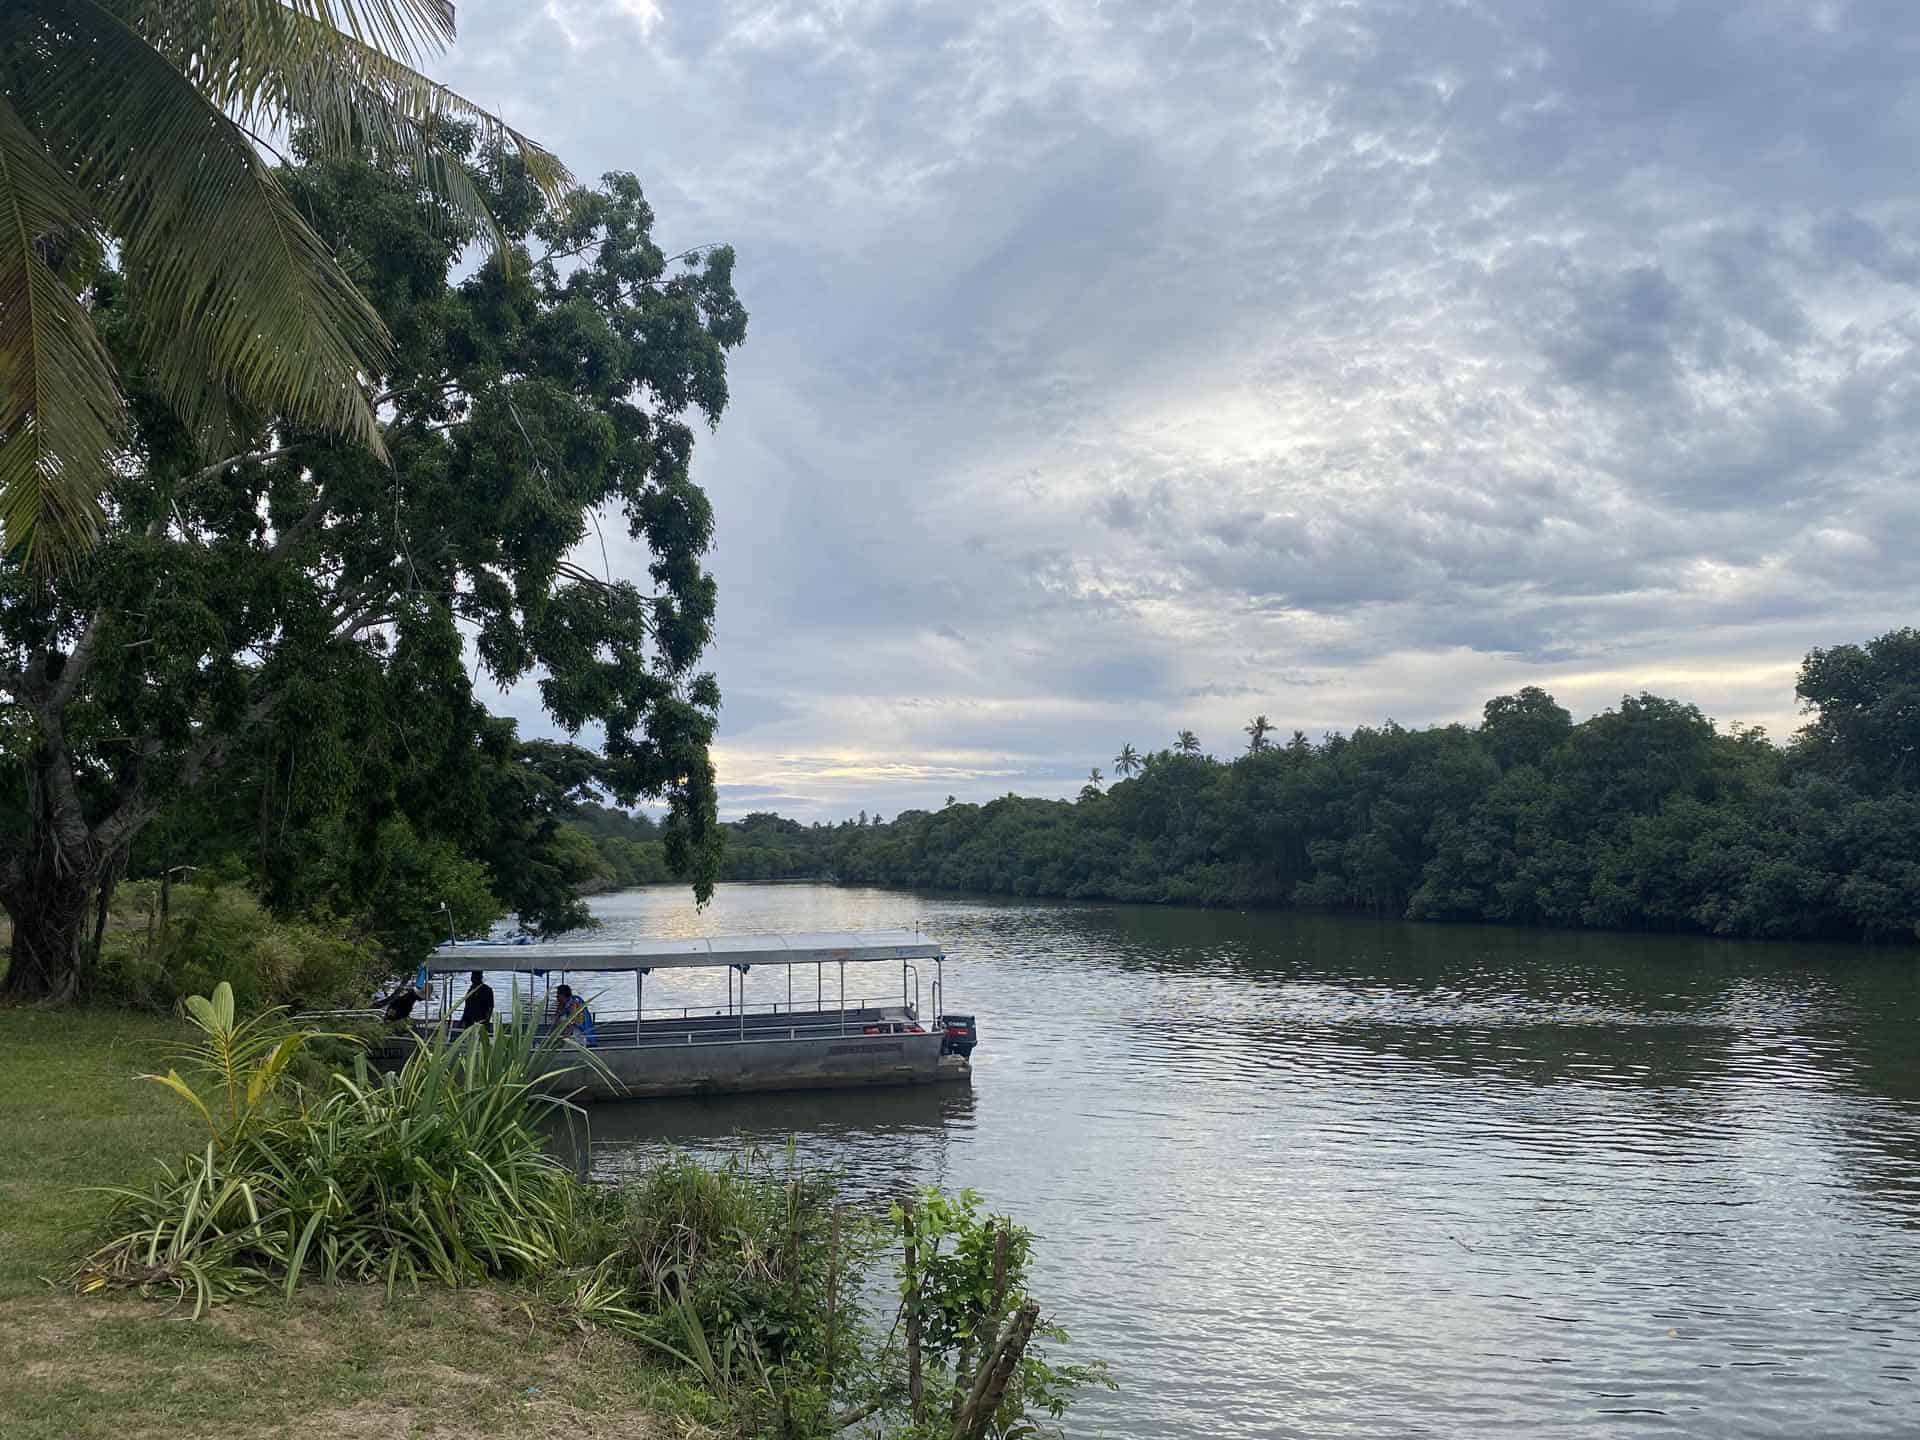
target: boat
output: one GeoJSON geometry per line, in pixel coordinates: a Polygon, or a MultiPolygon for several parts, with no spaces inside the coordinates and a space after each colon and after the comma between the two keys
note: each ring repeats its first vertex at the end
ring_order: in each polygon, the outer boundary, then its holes
{"type": "Polygon", "coordinates": [[[946,1011],[943,945],[914,931],[563,941],[521,946],[459,941],[437,947],[416,978],[430,998],[429,1013],[453,1014],[472,970],[512,976],[517,1003],[535,1003],[543,1032],[558,1021],[552,998],[563,983],[585,999],[592,1013],[596,1069],[561,1051],[554,1064],[575,1066],[563,1084],[594,1100],[969,1082],[977,1035],[976,1016],[946,1011]],[[660,972],[724,968],[729,981],[726,1006],[647,1006],[647,978],[660,972]],[[858,992],[871,986],[874,968],[899,966],[899,991],[876,995],[848,992],[849,966],[858,992]],[[595,1004],[596,998],[631,976],[632,1006],[595,1004]],[[923,1013],[921,965],[931,963],[930,1010],[923,1013]]]}

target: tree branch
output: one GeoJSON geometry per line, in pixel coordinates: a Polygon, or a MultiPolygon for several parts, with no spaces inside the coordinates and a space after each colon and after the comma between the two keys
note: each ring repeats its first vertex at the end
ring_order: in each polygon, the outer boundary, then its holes
{"type": "Polygon", "coordinates": [[[297,443],[278,447],[233,455],[202,468],[188,477],[187,483],[214,478],[230,466],[253,462],[262,462],[284,456],[303,447],[297,443]]]}
{"type": "Polygon", "coordinates": [[[278,561],[295,542],[311,530],[323,518],[330,502],[327,491],[323,484],[317,491],[313,500],[295,523],[280,533],[269,550],[266,558],[270,564],[278,561]]]}
{"type": "Polygon", "coordinates": [[[47,711],[57,714],[65,709],[91,666],[97,646],[97,636],[105,618],[105,607],[95,607],[81,635],[66,658],[59,677],[48,691],[44,703],[47,711]]]}
{"type": "Polygon", "coordinates": [[[412,386],[396,387],[372,397],[370,407],[376,409],[405,395],[416,395],[421,397],[442,396],[453,390],[462,388],[462,382],[456,379],[448,381],[438,386],[412,386]]]}

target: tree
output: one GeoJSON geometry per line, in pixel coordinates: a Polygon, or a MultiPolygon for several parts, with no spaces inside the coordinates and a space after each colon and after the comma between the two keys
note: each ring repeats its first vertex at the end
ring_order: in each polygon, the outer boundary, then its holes
{"type": "Polygon", "coordinates": [[[1131,744],[1127,742],[1113,760],[1115,772],[1124,778],[1132,776],[1143,768],[1143,762],[1139,754],[1131,744]]]}
{"type": "Polygon", "coordinates": [[[1906,628],[1888,632],[1862,646],[1848,645],[1810,651],[1801,669],[1795,691],[1815,718],[1800,731],[1799,744],[1804,757],[1864,784],[1920,788],[1920,629],[1906,628]]]}
{"type": "Polygon", "coordinates": [[[451,121],[483,132],[487,145],[511,151],[550,197],[567,184],[566,172],[547,152],[410,67],[453,37],[453,4],[440,0],[12,0],[0,17],[0,525],[6,549],[36,553],[42,565],[71,559],[99,533],[101,501],[128,437],[128,408],[115,372],[133,373],[213,450],[253,412],[342,436],[381,453],[380,423],[358,376],[386,370],[392,336],[263,160],[257,136],[301,124],[314,150],[337,154],[361,142],[428,184],[470,225],[490,225],[482,196],[440,144],[451,121]],[[139,303],[132,332],[110,347],[96,325],[93,269],[110,250],[139,303]]]}
{"type": "Polygon", "coordinates": [[[1197,756],[1200,752],[1201,746],[1194,732],[1187,729],[1183,729],[1177,732],[1174,750],[1181,755],[1186,756],[1197,756]]]}
{"type": "MultiPolygon", "coordinates": [[[[0,775],[0,901],[14,922],[7,992],[20,999],[72,995],[82,978],[81,918],[135,841],[230,793],[259,814],[271,845],[305,846],[299,861],[360,874],[400,820],[424,843],[437,835],[469,854],[496,831],[496,808],[526,794],[525,758],[475,699],[469,662],[499,686],[533,680],[545,712],[564,729],[601,731],[593,784],[622,804],[665,796],[668,857],[706,894],[718,865],[711,741],[718,686],[694,666],[710,635],[715,587],[700,563],[713,529],[709,503],[690,477],[691,409],[714,423],[726,405],[725,354],[745,336],[726,248],[670,272],[637,181],[622,174],[545,209],[536,181],[512,155],[476,152],[469,174],[514,248],[454,282],[473,225],[403,170],[362,161],[309,160],[281,178],[320,235],[359,261],[356,277],[400,342],[373,384],[391,463],[281,415],[248,437],[254,449],[212,462],[160,393],[134,387],[132,456],[99,546],[68,573],[36,578],[17,557],[0,563],[0,686],[28,716],[25,762],[0,775]],[[591,572],[570,558],[604,511],[625,521],[651,585],[591,572]]],[[[141,293],[104,267],[94,277],[104,335],[132,357],[141,293]]],[[[513,843],[484,861],[499,896],[517,894],[513,843]]]]}
{"type": "Polygon", "coordinates": [[[1273,727],[1267,716],[1260,714],[1254,717],[1244,729],[1249,738],[1249,753],[1260,753],[1269,747],[1268,736],[1272,731],[1273,727]]]}
{"type": "Polygon", "coordinates": [[[1499,696],[1487,701],[1483,708],[1482,740],[1504,770],[1516,764],[1539,764],[1553,748],[1566,739],[1572,728],[1571,716],[1546,690],[1528,685],[1515,694],[1499,696]]]}

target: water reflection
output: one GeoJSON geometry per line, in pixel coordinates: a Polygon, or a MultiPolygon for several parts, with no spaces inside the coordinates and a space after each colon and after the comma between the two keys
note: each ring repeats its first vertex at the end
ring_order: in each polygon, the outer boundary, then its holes
{"type": "Polygon", "coordinates": [[[1308,917],[979,901],[809,887],[726,887],[703,915],[677,891],[637,892],[596,902],[615,934],[871,928],[919,922],[949,943],[952,998],[982,1018],[973,1091],[856,1092],[596,1106],[586,1168],[612,1179],[676,1145],[716,1154],[747,1142],[775,1151],[792,1135],[804,1161],[841,1168],[855,1187],[877,1195],[916,1181],[972,1186],[1040,1231],[1043,1294],[1088,1350],[1112,1360],[1126,1393],[1088,1406],[1075,1433],[1138,1437],[1472,1434],[1905,1435],[1920,1430],[1913,1383],[1920,1335],[1920,1094],[1912,1037],[1920,988],[1911,960],[1818,948],[1388,924],[1308,917]]]}

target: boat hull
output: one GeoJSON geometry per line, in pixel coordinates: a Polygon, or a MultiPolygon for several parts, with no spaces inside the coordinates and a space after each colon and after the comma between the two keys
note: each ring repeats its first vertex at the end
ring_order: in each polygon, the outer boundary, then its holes
{"type": "MultiPolygon", "coordinates": [[[[557,1053],[546,1064],[546,1085],[577,1100],[602,1101],[743,1093],[966,1083],[972,1078],[969,1058],[944,1053],[941,1033],[914,1032],[769,1035],[721,1038],[712,1031],[688,1030],[685,1042],[601,1043],[591,1052],[604,1074],[570,1050],[557,1053]]],[[[376,1045],[372,1058],[381,1069],[398,1069],[418,1041],[402,1035],[376,1045]]]]}
{"type": "Polygon", "coordinates": [[[601,1046],[592,1052],[611,1077],[598,1075],[575,1061],[568,1071],[566,1058],[555,1059],[556,1086],[597,1101],[661,1097],[967,1082],[971,1064],[960,1056],[942,1055],[940,1034],[896,1033],[789,1039],[767,1038],[679,1045],[601,1046]]]}

